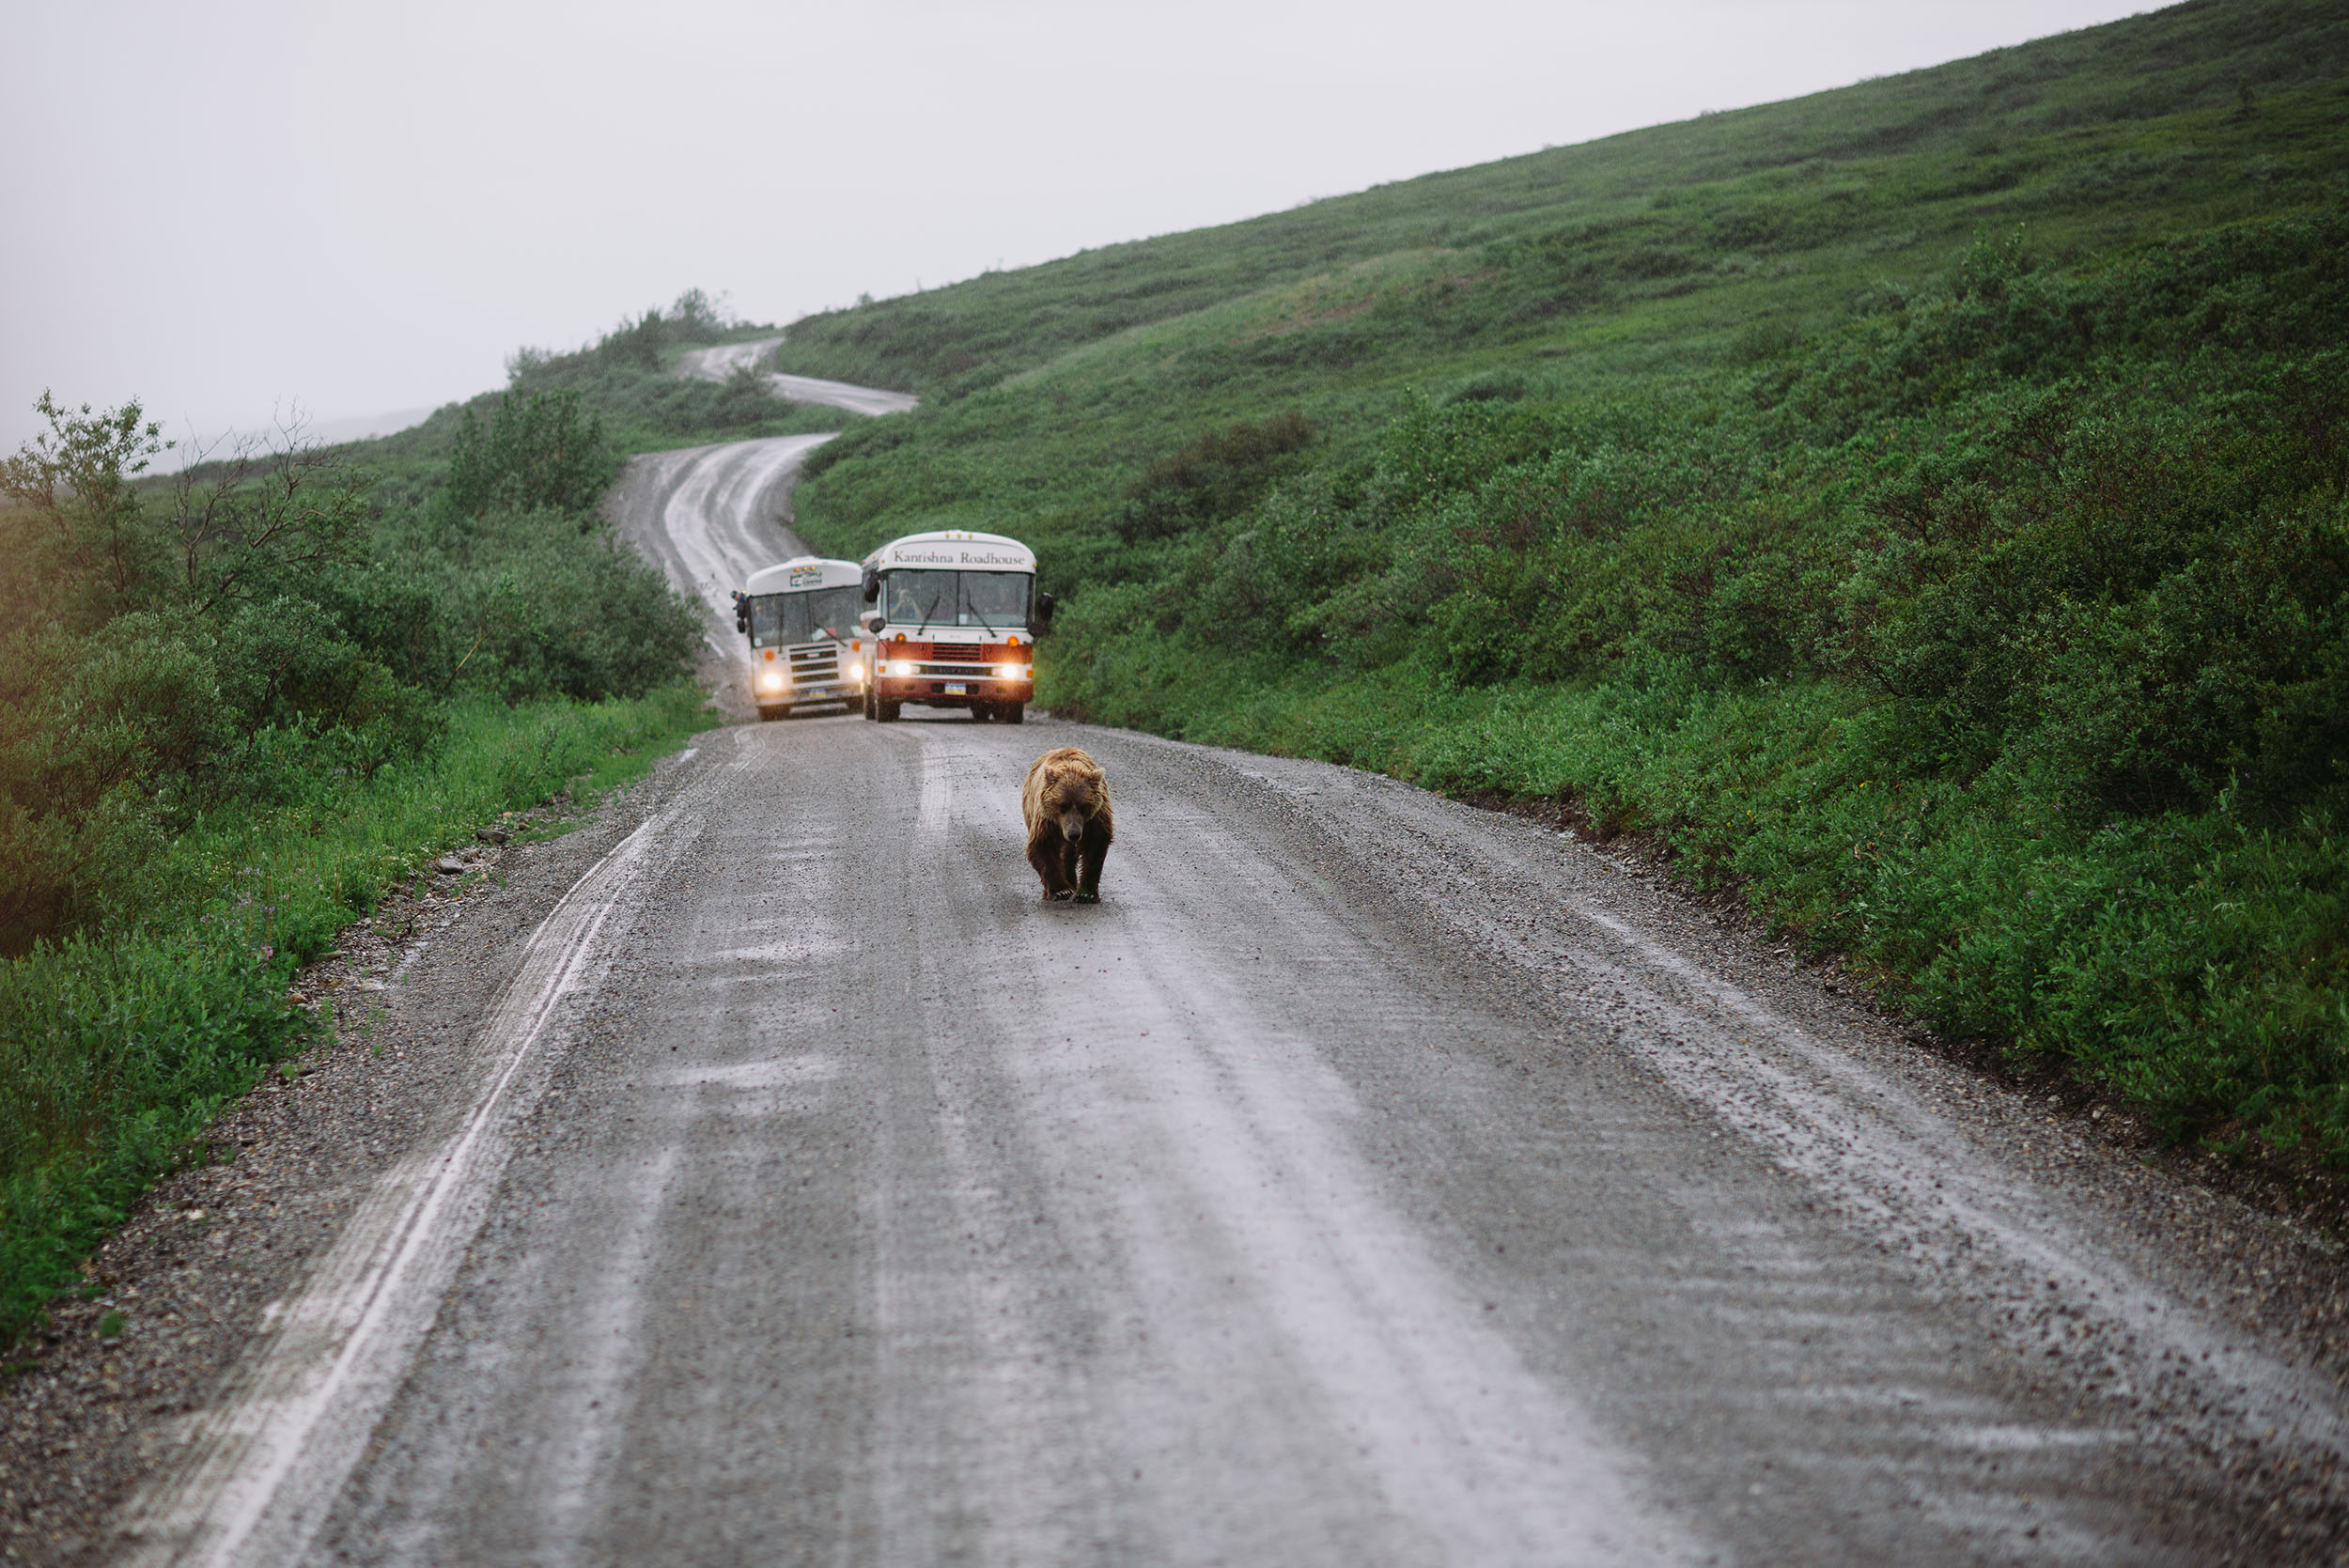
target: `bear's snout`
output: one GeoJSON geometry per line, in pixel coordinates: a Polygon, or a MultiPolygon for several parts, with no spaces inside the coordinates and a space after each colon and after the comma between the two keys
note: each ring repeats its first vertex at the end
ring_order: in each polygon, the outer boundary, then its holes
{"type": "Polygon", "coordinates": [[[1084,829],[1084,817],[1081,812],[1072,808],[1060,812],[1059,822],[1064,837],[1072,843],[1081,841],[1084,829]]]}

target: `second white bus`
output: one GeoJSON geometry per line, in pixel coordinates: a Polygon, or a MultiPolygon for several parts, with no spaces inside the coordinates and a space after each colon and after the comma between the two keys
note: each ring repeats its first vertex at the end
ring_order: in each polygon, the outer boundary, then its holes
{"type": "Polygon", "coordinates": [[[853,561],[804,556],[754,572],[735,598],[738,629],[749,639],[752,659],[751,693],[762,719],[785,719],[798,706],[818,704],[860,705],[863,698],[863,634],[857,621],[863,607],[861,566],[853,561]]]}

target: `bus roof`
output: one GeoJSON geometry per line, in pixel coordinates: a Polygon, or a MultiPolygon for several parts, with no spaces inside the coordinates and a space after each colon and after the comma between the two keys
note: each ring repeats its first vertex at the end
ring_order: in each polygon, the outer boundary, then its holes
{"type": "Polygon", "coordinates": [[[999,535],[959,530],[945,530],[906,536],[880,547],[865,559],[865,567],[878,570],[904,567],[932,567],[1034,572],[1036,566],[1034,552],[1019,541],[999,535]]]}
{"type": "Polygon", "coordinates": [[[794,558],[750,574],[745,591],[753,597],[799,589],[851,585],[862,582],[862,567],[856,563],[841,559],[822,558],[810,555],[794,558]]]}

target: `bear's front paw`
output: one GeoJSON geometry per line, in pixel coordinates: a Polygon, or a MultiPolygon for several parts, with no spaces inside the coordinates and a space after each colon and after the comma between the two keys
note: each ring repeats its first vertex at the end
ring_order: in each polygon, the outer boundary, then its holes
{"type": "Polygon", "coordinates": [[[1099,900],[1098,893],[1087,893],[1080,892],[1073,894],[1073,902],[1083,904],[1097,904],[1099,900]]]}
{"type": "Polygon", "coordinates": [[[1046,891],[1041,901],[1048,903],[1072,900],[1074,896],[1073,890],[1046,891]]]}

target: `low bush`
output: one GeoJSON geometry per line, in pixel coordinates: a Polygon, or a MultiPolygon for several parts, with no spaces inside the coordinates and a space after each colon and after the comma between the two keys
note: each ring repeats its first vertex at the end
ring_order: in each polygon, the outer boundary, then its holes
{"type": "Polygon", "coordinates": [[[1240,514],[1258,501],[1277,478],[1309,466],[1299,458],[1313,442],[1315,432],[1310,421],[1293,411],[1260,423],[1238,422],[1222,430],[1211,430],[1180,449],[1150,463],[1128,489],[1128,507],[1116,526],[1128,543],[1173,537],[1240,514]]]}

